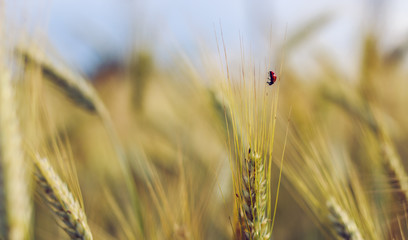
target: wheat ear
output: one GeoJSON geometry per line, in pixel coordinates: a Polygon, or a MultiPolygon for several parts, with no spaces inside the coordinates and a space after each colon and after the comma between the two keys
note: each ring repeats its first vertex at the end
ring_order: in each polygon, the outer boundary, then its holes
{"type": "MultiPolygon", "coordinates": [[[[0,127],[2,176],[4,184],[5,203],[7,220],[7,232],[1,232],[4,239],[18,240],[30,238],[30,227],[32,208],[31,204],[30,189],[29,190],[30,182],[29,180],[30,164],[24,160],[24,153],[22,149],[21,135],[17,113],[17,105],[15,99],[15,89],[12,85],[12,81],[10,73],[6,68],[0,68],[0,127]]],[[[6,222],[2,220],[2,226],[6,222]]]]}
{"type": "Polygon", "coordinates": [[[42,195],[48,205],[62,224],[60,225],[72,239],[76,239],[89,240],[93,239],[90,229],[87,223],[86,216],[80,205],[69,190],[67,186],[60,178],[49,163],[47,159],[36,156],[34,163],[36,170],[36,178],[39,186],[42,190],[42,195]]]}
{"type": "Polygon", "coordinates": [[[17,53],[22,56],[26,61],[35,63],[40,67],[43,74],[48,80],[54,83],[72,100],[80,106],[92,113],[97,113],[104,125],[119,161],[120,167],[123,173],[126,185],[130,195],[135,211],[140,212],[135,185],[128,164],[125,153],[110,116],[110,114],[92,86],[88,82],[88,81],[79,75],[73,72],[62,64],[58,64],[48,58],[38,48],[33,47],[29,48],[21,48],[17,49],[17,53]]]}
{"type": "MultiPolygon", "coordinates": [[[[383,156],[382,164],[390,186],[393,191],[392,195],[395,202],[393,202],[401,205],[404,212],[400,215],[402,213],[397,213],[397,219],[399,219],[399,216],[403,216],[407,214],[406,206],[408,206],[408,191],[407,174],[402,163],[401,159],[391,141],[385,133],[379,134],[381,148],[383,156]]],[[[392,237],[393,235],[398,236],[401,232],[401,227],[398,222],[392,222],[389,226],[389,231],[392,237]]]]}
{"type": "Polygon", "coordinates": [[[327,201],[326,205],[329,211],[329,213],[328,217],[339,239],[350,240],[363,240],[362,236],[354,221],[348,216],[347,212],[344,211],[337,203],[334,199],[335,198],[331,198],[331,199],[327,201]]]}
{"type": "Polygon", "coordinates": [[[267,207],[267,195],[265,174],[264,167],[261,157],[250,149],[248,157],[243,165],[242,178],[242,203],[239,215],[241,226],[241,239],[250,240],[260,240],[269,239],[271,235],[268,222],[266,215],[267,207]]]}
{"type": "Polygon", "coordinates": [[[390,186],[398,191],[395,197],[396,197],[398,201],[406,206],[408,205],[408,184],[406,180],[407,176],[406,172],[400,158],[391,141],[385,133],[381,133],[383,134],[379,134],[382,152],[384,157],[383,165],[387,175],[388,175],[390,186]]]}
{"type": "Polygon", "coordinates": [[[71,71],[63,64],[57,64],[48,57],[42,52],[38,49],[34,47],[28,48],[21,48],[17,49],[17,53],[22,56],[26,63],[35,64],[39,67],[44,77],[48,80],[53,83],[61,89],[65,94],[68,97],[77,104],[83,108],[90,112],[95,112],[97,107],[95,97],[96,99],[96,94],[91,86],[87,82],[84,78],[77,74],[75,74],[71,71]]]}

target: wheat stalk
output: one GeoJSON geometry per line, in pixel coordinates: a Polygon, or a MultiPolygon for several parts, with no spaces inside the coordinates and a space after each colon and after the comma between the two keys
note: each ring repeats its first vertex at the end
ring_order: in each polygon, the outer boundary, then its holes
{"type": "Polygon", "coordinates": [[[4,239],[6,238],[7,230],[7,224],[6,213],[7,215],[6,208],[6,199],[4,190],[3,173],[2,163],[0,160],[0,239],[4,239]]]}
{"type": "MultiPolygon", "coordinates": [[[[24,160],[24,154],[22,149],[21,136],[18,116],[16,111],[15,90],[12,85],[12,81],[10,73],[5,67],[0,68],[0,128],[2,176],[4,183],[5,203],[8,228],[7,232],[2,232],[2,238],[19,240],[24,239],[29,239],[31,215],[32,210],[30,192],[29,188],[30,184],[29,178],[30,164],[24,160]]],[[[4,226],[5,221],[2,219],[2,231],[4,226]]]]}
{"type": "Polygon", "coordinates": [[[42,195],[48,205],[62,224],[60,225],[72,239],[92,240],[93,238],[89,227],[87,223],[86,216],[80,205],[69,190],[67,186],[60,178],[49,163],[47,159],[37,156],[34,162],[36,170],[36,178],[39,186],[42,190],[42,195]]]}
{"type": "Polygon", "coordinates": [[[362,236],[356,224],[349,216],[337,203],[334,198],[331,198],[327,201],[326,205],[328,209],[329,213],[328,217],[337,235],[340,239],[349,240],[363,240],[362,236]]]}
{"type": "Polygon", "coordinates": [[[244,164],[243,165],[241,190],[242,198],[241,208],[239,212],[239,216],[241,224],[241,233],[240,235],[241,239],[249,240],[262,239],[269,239],[271,235],[267,217],[266,218],[267,204],[267,196],[266,185],[267,183],[265,177],[264,165],[260,155],[250,151],[249,149],[249,155],[244,164]]]}

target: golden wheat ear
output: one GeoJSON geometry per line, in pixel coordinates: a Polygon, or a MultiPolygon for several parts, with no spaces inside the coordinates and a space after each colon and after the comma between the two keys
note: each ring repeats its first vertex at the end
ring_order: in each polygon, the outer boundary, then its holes
{"type": "Polygon", "coordinates": [[[327,201],[326,205],[329,211],[329,213],[328,217],[331,223],[333,228],[340,239],[349,240],[363,240],[362,236],[356,224],[349,216],[337,203],[334,198],[332,198],[327,201]]]}
{"type": "Polygon", "coordinates": [[[21,57],[25,64],[34,64],[39,67],[43,76],[48,80],[60,88],[63,93],[76,104],[89,112],[93,113],[97,111],[97,105],[99,101],[92,87],[88,84],[87,80],[78,74],[77,75],[62,63],[52,59],[39,49],[33,46],[29,48],[20,47],[15,50],[16,54],[21,57]]]}
{"type": "Polygon", "coordinates": [[[61,224],[59,224],[72,239],[92,240],[93,238],[89,226],[88,227],[86,216],[78,201],[77,201],[69,190],[67,186],[60,178],[49,163],[47,159],[36,156],[34,159],[34,164],[36,169],[35,173],[37,182],[40,189],[41,193],[47,204],[56,216],[58,220],[61,224]]]}

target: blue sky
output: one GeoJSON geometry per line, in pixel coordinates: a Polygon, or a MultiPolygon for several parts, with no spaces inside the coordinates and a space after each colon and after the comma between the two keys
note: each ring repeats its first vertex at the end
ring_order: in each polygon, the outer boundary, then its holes
{"type": "Polygon", "coordinates": [[[376,31],[384,35],[382,45],[389,48],[408,37],[408,2],[403,0],[382,1],[376,0],[363,0],[359,1],[347,0],[340,1],[322,0],[307,1],[297,0],[278,0],[274,1],[256,0],[252,1],[236,0],[219,1],[215,0],[150,0],[142,1],[120,0],[43,0],[33,1],[23,0],[6,0],[7,13],[15,26],[23,25],[36,36],[48,36],[50,41],[65,58],[68,62],[84,72],[90,72],[106,57],[121,58],[133,48],[150,47],[161,58],[171,57],[174,52],[181,49],[189,54],[196,54],[197,47],[204,45],[216,54],[216,44],[214,30],[218,31],[221,23],[226,44],[231,51],[239,53],[240,43],[240,35],[244,40],[244,46],[251,49],[255,57],[261,57],[268,51],[267,47],[270,41],[279,43],[295,32],[308,21],[319,15],[329,13],[333,16],[331,22],[304,44],[293,61],[304,62],[305,58],[311,57],[316,50],[324,51],[333,56],[346,68],[354,66],[349,57],[358,50],[358,42],[364,29],[376,20],[376,31]],[[377,9],[372,8],[373,3],[377,3],[377,9]]]}

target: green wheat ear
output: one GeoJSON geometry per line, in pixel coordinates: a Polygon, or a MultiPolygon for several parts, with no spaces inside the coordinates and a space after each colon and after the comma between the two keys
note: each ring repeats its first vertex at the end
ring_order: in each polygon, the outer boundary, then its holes
{"type": "Polygon", "coordinates": [[[266,187],[267,183],[265,177],[264,165],[261,156],[253,151],[249,150],[248,158],[244,160],[242,175],[242,183],[241,187],[242,195],[242,205],[239,214],[241,225],[241,238],[247,240],[269,239],[271,235],[270,227],[266,216],[267,206],[267,194],[266,187]]]}

